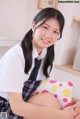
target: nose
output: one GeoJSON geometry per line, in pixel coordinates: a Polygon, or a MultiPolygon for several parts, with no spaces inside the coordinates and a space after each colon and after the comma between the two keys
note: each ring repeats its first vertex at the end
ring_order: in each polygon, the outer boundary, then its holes
{"type": "Polygon", "coordinates": [[[52,30],[51,32],[50,30],[46,32],[45,36],[47,39],[51,39],[52,37],[52,30]]]}

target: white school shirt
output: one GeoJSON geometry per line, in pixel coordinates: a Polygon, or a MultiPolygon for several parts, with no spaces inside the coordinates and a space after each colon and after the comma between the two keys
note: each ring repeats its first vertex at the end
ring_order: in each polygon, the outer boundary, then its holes
{"type": "Polygon", "coordinates": [[[35,80],[44,80],[46,78],[43,73],[42,70],[43,72],[42,65],[43,67],[44,58],[46,54],[47,50],[46,52],[46,48],[45,50],[44,48],[40,56],[38,54],[35,47],[33,45],[33,50],[32,54],[33,60],[31,69],[30,69],[28,74],[27,75],[24,71],[25,66],[25,62],[22,49],[20,45],[21,44],[18,44],[13,47],[1,58],[0,63],[0,96],[1,96],[8,100],[8,92],[21,93],[22,93],[22,91],[23,85],[26,80],[28,80],[29,77],[34,66],[34,60],[37,56],[39,60],[40,59],[43,59],[41,63],[40,69],[39,70],[39,74],[37,75],[37,79],[35,80]]]}

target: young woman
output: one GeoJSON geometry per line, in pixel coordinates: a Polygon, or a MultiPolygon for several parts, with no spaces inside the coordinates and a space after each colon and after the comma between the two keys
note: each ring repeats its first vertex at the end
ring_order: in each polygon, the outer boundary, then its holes
{"type": "Polygon", "coordinates": [[[64,24],[64,18],[60,11],[57,10],[52,8],[45,8],[38,13],[34,19],[32,23],[32,27],[25,36],[21,43],[22,44],[18,44],[9,50],[2,58],[0,62],[0,112],[6,112],[7,114],[7,118],[10,119],[23,119],[24,116],[27,119],[45,119],[43,118],[50,119],[65,119],[63,118],[68,119],[78,118],[79,116],[79,104],[76,104],[63,110],[55,109],[53,108],[52,103],[53,105],[53,100],[51,94],[41,94],[34,96],[32,96],[34,92],[39,85],[41,81],[49,77],[51,69],[52,69],[54,57],[54,43],[59,39],[62,37],[62,32],[64,24]],[[36,103],[33,102],[34,98],[36,102],[36,103]]]}

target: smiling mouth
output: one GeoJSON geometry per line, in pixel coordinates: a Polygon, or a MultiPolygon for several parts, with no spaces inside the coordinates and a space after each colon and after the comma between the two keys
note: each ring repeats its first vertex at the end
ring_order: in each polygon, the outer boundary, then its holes
{"type": "Polygon", "coordinates": [[[40,39],[45,43],[50,43],[50,41],[42,38],[40,39]]]}

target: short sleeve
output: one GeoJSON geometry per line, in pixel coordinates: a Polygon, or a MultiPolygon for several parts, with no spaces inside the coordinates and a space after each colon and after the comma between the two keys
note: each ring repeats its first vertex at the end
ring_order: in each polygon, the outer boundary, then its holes
{"type": "Polygon", "coordinates": [[[5,54],[7,55],[3,57],[5,58],[3,58],[1,63],[2,63],[0,67],[1,68],[0,75],[0,91],[7,92],[11,92],[22,93],[22,91],[24,80],[24,71],[23,60],[18,54],[14,52],[9,52],[11,53],[5,54]]]}

